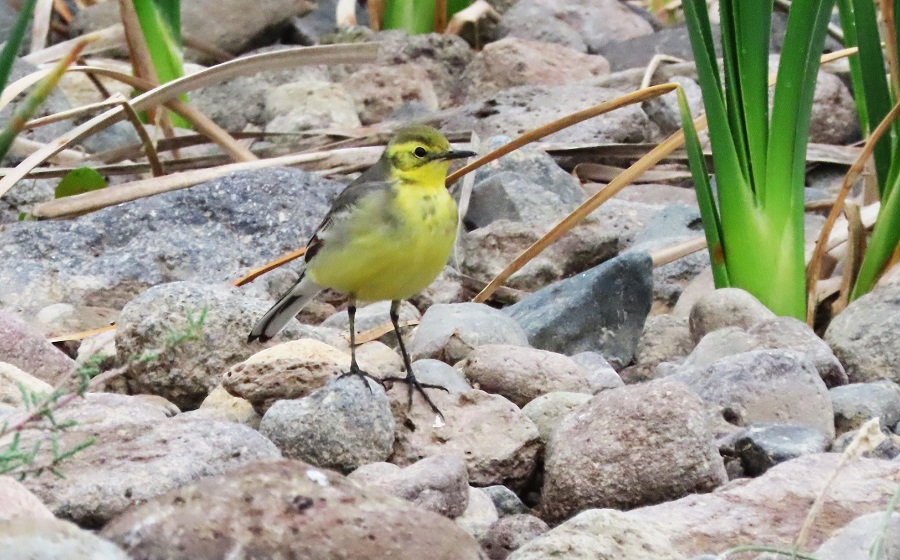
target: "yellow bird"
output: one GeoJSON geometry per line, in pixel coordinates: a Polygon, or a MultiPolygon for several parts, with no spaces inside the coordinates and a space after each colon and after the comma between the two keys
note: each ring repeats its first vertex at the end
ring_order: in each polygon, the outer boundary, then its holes
{"type": "Polygon", "coordinates": [[[251,331],[248,341],[266,341],[274,336],[314,297],[326,287],[347,295],[351,352],[351,366],[347,374],[370,377],[358,367],[355,354],[355,314],[357,301],[391,301],[390,315],[406,370],[406,377],[387,379],[408,383],[410,407],[414,388],[418,390],[436,413],[440,412],[425,392],[424,385],[416,380],[399,328],[399,307],[401,300],[409,298],[427,287],[439,274],[447,262],[456,238],[458,216],[457,205],[444,185],[451,160],[473,156],[474,152],[453,150],[445,136],[433,128],[425,126],[411,126],[399,130],[389,143],[377,163],[346,187],[335,200],[332,207],[307,244],[304,268],[297,283],[265,315],[251,331]]]}

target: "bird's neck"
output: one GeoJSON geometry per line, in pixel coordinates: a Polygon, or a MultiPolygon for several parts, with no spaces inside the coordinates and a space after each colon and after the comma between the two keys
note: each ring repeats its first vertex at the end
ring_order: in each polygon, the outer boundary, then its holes
{"type": "Polygon", "coordinates": [[[392,174],[394,179],[403,186],[426,189],[445,188],[446,179],[449,163],[444,161],[437,161],[412,169],[406,170],[394,169],[392,174]]]}

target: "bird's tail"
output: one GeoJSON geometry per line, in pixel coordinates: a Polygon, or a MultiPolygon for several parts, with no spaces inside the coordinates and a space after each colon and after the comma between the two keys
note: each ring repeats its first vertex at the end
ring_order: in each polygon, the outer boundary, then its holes
{"type": "Polygon", "coordinates": [[[280,299],[262,318],[251,331],[248,338],[248,342],[256,341],[265,342],[277,335],[292,318],[313,298],[320,292],[323,288],[302,274],[300,278],[287,294],[280,299]]]}

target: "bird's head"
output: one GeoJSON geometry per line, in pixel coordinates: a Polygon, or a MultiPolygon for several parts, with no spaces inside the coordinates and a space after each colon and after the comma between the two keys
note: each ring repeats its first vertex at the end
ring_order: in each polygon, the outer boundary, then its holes
{"type": "Polygon", "coordinates": [[[399,129],[387,146],[383,156],[388,160],[392,178],[407,183],[428,185],[444,183],[451,160],[472,156],[476,154],[470,151],[454,150],[445,136],[434,128],[421,125],[416,125],[399,129]]]}

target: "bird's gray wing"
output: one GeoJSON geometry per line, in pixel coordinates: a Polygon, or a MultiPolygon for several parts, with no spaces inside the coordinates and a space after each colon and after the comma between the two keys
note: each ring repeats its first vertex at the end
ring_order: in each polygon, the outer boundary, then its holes
{"type": "Polygon", "coordinates": [[[334,219],[349,210],[360,200],[371,194],[387,190],[393,186],[393,182],[384,179],[389,175],[389,163],[383,158],[347,186],[335,199],[331,208],[308,242],[304,258],[305,262],[309,262],[323,246],[324,239],[322,233],[327,229],[334,219]]]}

